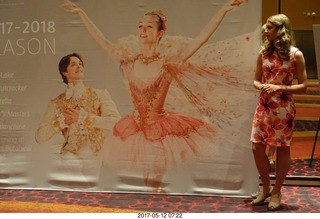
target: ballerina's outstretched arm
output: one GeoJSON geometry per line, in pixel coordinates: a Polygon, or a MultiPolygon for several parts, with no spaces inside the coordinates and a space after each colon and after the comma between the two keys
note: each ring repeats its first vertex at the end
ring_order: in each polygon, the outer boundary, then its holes
{"type": "Polygon", "coordinates": [[[97,27],[83,10],[78,6],[70,0],[64,0],[64,2],[61,6],[65,11],[73,13],[78,15],[82,20],[85,26],[90,34],[94,39],[104,50],[109,56],[116,59],[116,60],[120,60],[120,54],[114,52],[115,45],[108,40],[104,35],[97,27]]]}
{"type": "MultiPolygon", "coordinates": [[[[190,44],[184,48],[177,58],[179,60],[183,62],[187,60],[205,43],[206,43],[219,26],[226,14],[231,10],[248,1],[249,0],[231,0],[221,8],[218,12],[207,24],[194,40],[192,40],[190,44]]],[[[87,15],[83,10],[70,0],[64,0],[64,4],[61,6],[68,12],[74,13],[79,15],[87,29],[91,35],[95,40],[106,52],[110,56],[117,60],[121,60],[121,53],[114,53],[115,45],[110,42],[96,26],[87,15]]]]}
{"type": "Polygon", "coordinates": [[[206,25],[202,30],[196,37],[195,39],[190,42],[190,44],[185,47],[179,55],[178,59],[184,62],[190,58],[196,51],[200,49],[202,45],[206,43],[219,26],[226,14],[231,10],[235,8],[244,3],[248,2],[248,0],[231,0],[222,7],[217,13],[206,25]]]}

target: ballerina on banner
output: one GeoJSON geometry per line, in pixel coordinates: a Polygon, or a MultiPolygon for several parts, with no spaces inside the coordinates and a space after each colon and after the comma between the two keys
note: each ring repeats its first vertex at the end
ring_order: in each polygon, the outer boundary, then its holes
{"type": "Polygon", "coordinates": [[[231,86],[239,91],[247,89],[252,86],[250,81],[247,86],[235,77],[235,69],[239,67],[241,57],[235,57],[225,61],[223,59],[228,57],[228,50],[246,40],[243,36],[229,40],[225,44],[221,44],[219,49],[225,49],[225,57],[220,53],[215,53],[215,44],[202,47],[217,29],[226,15],[233,9],[248,1],[246,0],[232,0],[226,3],[213,17],[194,39],[180,36],[164,36],[167,29],[167,19],[163,12],[158,10],[145,13],[138,22],[137,36],[131,35],[121,39],[115,44],[109,41],[82,9],[70,0],[65,0],[62,7],[67,11],[78,15],[93,38],[109,56],[119,63],[122,74],[127,80],[134,108],[132,112],[122,117],[115,125],[113,131],[113,142],[105,146],[105,165],[132,166],[139,167],[143,174],[144,183],[154,191],[161,191],[164,175],[169,165],[175,165],[180,162],[198,156],[202,148],[212,147],[212,142],[217,137],[217,128],[214,123],[223,117],[222,109],[226,111],[227,105],[219,92],[215,93],[216,87],[227,88],[224,86],[231,86]],[[172,96],[176,92],[182,92],[192,107],[183,106],[182,111],[178,111],[179,106],[172,103],[178,102],[180,96],[172,96]],[[190,115],[194,108],[199,112],[199,118],[190,115]],[[211,60],[215,60],[217,66],[207,65],[211,60]],[[170,97],[177,98],[172,101],[166,100],[170,97]],[[196,53],[200,48],[204,48],[201,52],[196,53]],[[220,112],[218,116],[213,115],[220,112]]]}

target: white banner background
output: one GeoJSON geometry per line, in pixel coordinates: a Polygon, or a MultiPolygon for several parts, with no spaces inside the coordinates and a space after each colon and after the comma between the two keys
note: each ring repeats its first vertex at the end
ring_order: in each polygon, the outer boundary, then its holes
{"type": "MultiPolygon", "coordinates": [[[[114,170],[102,167],[99,186],[77,186],[68,184],[54,185],[49,179],[56,161],[53,157],[58,156],[63,139],[61,135],[57,135],[46,143],[38,144],[34,139],[35,133],[48,102],[65,90],[66,86],[62,81],[58,71],[58,63],[62,56],[77,51],[84,60],[86,73],[85,82],[87,86],[108,90],[122,117],[133,110],[130,96],[120,72],[118,64],[113,63],[91,37],[78,17],[63,10],[60,6],[64,1],[22,0],[0,0],[0,11],[1,15],[0,26],[0,71],[1,75],[0,92],[0,188],[60,189],[64,190],[75,189],[93,191],[132,192],[151,192],[142,184],[142,176],[133,173],[124,181],[114,170]]],[[[244,87],[243,90],[225,86],[217,89],[217,98],[237,98],[241,103],[234,111],[243,112],[238,118],[232,120],[226,129],[227,124],[218,124],[221,128],[218,139],[211,146],[219,152],[203,154],[195,164],[191,161],[177,167],[167,170],[165,178],[166,186],[165,191],[174,194],[194,194],[240,196],[247,196],[257,191],[258,185],[258,176],[253,160],[249,138],[257,93],[244,87]]],[[[136,33],[139,18],[146,12],[155,9],[161,9],[167,15],[168,27],[167,35],[172,36],[181,35],[193,38],[227,0],[203,0],[199,1],[185,0],[153,0],[147,1],[117,0],[80,0],[75,3],[82,8],[110,41],[115,42],[120,38],[136,33]]],[[[237,45],[221,56],[222,60],[234,60],[241,59],[242,65],[237,78],[249,87],[253,78],[256,56],[260,45],[259,32],[261,16],[261,1],[250,0],[247,4],[242,5],[227,14],[221,25],[207,43],[219,45],[222,40],[230,42],[240,36],[247,36],[248,44],[237,45]],[[232,57],[236,55],[243,54],[240,58],[232,57]]],[[[71,176],[65,175],[62,179],[70,180],[71,176]]],[[[222,63],[210,63],[216,65],[222,63]]]]}

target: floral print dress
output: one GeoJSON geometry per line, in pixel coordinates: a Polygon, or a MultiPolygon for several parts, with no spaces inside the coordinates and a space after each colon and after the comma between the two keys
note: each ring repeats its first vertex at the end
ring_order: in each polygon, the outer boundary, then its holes
{"type": "MultiPolygon", "coordinates": [[[[292,139],[294,125],[295,107],[292,94],[280,92],[270,95],[264,92],[261,92],[253,119],[251,138],[250,141],[254,143],[260,143],[271,146],[290,146],[292,139]]],[[[279,58],[276,52],[270,56],[263,55],[262,58],[263,63],[262,66],[263,69],[262,84],[291,85],[294,78],[295,70],[295,65],[293,60],[294,56],[298,49],[292,46],[290,53],[290,60],[286,61],[279,58]]]]}

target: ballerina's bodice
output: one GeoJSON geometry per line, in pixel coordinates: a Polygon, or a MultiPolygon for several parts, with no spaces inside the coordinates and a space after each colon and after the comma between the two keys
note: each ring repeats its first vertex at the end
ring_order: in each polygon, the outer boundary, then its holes
{"type": "Polygon", "coordinates": [[[165,118],[166,114],[164,108],[164,104],[169,87],[171,82],[166,79],[162,70],[161,70],[158,76],[153,79],[147,81],[143,81],[138,79],[133,76],[135,78],[129,81],[129,86],[134,106],[135,110],[134,115],[140,125],[146,124],[150,124],[160,119],[165,118]]]}
{"type": "Polygon", "coordinates": [[[168,135],[179,136],[187,136],[189,132],[205,125],[204,121],[179,113],[165,110],[164,107],[165,102],[172,79],[167,71],[166,65],[158,63],[159,68],[158,72],[152,72],[148,75],[144,75],[144,73],[133,68],[134,62],[129,62],[125,63],[122,63],[121,67],[124,74],[128,80],[130,92],[135,110],[130,114],[123,117],[114,127],[114,135],[119,136],[123,139],[142,131],[147,139],[152,141],[161,139],[168,135]]]}

